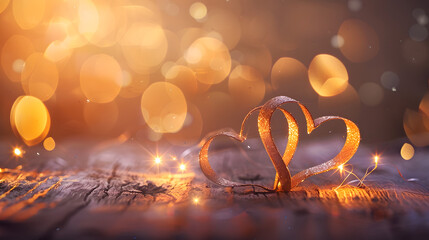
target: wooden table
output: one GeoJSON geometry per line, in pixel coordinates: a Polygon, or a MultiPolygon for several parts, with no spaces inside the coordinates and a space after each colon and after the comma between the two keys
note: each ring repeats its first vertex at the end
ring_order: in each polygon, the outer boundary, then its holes
{"type": "MultiPolygon", "coordinates": [[[[153,156],[148,155],[142,144],[130,140],[125,143],[84,141],[72,140],[58,143],[54,152],[47,152],[39,147],[28,148],[23,159],[10,159],[11,144],[5,141],[1,142],[2,166],[0,185],[0,239],[142,239],[146,238],[167,239],[173,238],[182,239],[192,238],[237,239],[245,238],[266,239],[429,239],[429,162],[427,149],[418,149],[414,158],[409,161],[402,160],[399,155],[400,141],[385,144],[379,168],[366,179],[365,186],[358,187],[355,182],[338,187],[344,177],[337,172],[330,172],[310,178],[292,192],[268,193],[260,189],[246,188],[223,188],[209,183],[199,169],[197,159],[198,147],[185,156],[188,168],[183,174],[177,169],[182,149],[170,148],[164,155],[159,169],[153,165],[153,156]],[[176,161],[170,160],[172,155],[179,157],[176,161]],[[404,180],[397,170],[403,174],[404,180]]],[[[252,140],[244,145],[229,144],[217,144],[212,150],[210,161],[219,173],[233,180],[271,185],[274,177],[273,167],[257,140],[252,140]]],[[[299,148],[291,166],[292,171],[296,171],[329,158],[341,145],[340,141],[334,139],[321,142],[308,142],[299,148]]],[[[366,168],[372,164],[373,148],[362,145],[351,161],[358,176],[362,176],[366,168]]]]}

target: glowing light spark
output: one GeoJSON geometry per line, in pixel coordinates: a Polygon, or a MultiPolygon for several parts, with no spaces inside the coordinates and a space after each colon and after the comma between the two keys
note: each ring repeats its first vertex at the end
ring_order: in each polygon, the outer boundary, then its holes
{"type": "Polygon", "coordinates": [[[23,152],[20,148],[16,147],[13,149],[13,154],[17,157],[22,157],[23,156],[23,152]]]}
{"type": "Polygon", "coordinates": [[[157,156],[156,158],[155,156],[155,160],[154,160],[156,164],[160,164],[162,160],[161,159],[161,158],[157,156]]]}
{"type": "Polygon", "coordinates": [[[342,164],[338,166],[338,168],[341,174],[342,174],[344,166],[342,165],[344,164],[342,164]]]}
{"type": "Polygon", "coordinates": [[[22,153],[20,149],[19,148],[15,148],[14,150],[14,154],[18,156],[20,156],[22,153]]]}
{"type": "Polygon", "coordinates": [[[175,157],[174,155],[172,158],[173,161],[176,161],[177,159],[176,155],[175,157]]]}
{"type": "Polygon", "coordinates": [[[184,164],[180,164],[179,168],[182,172],[186,170],[186,165],[184,164]]]}
{"type": "Polygon", "coordinates": [[[198,205],[200,200],[200,199],[196,197],[196,198],[193,199],[193,203],[196,205],[198,205]]]}
{"type": "Polygon", "coordinates": [[[380,156],[378,154],[374,154],[376,155],[373,155],[374,165],[372,169],[371,170],[371,166],[367,168],[365,173],[362,178],[360,178],[355,174],[353,173],[353,169],[350,171],[344,168],[343,164],[337,167],[340,171],[341,174],[343,170],[348,174],[341,183],[336,189],[340,188],[343,185],[350,175],[354,176],[358,182],[359,182],[358,187],[360,187],[364,186],[364,182],[367,177],[373,172],[377,169],[379,160],[380,160],[380,156]]]}
{"type": "Polygon", "coordinates": [[[373,157],[375,165],[374,165],[373,169],[369,171],[369,167],[368,167],[364,176],[362,177],[361,182],[363,185],[363,182],[365,179],[367,177],[375,170],[377,169],[379,160],[380,160],[380,156],[377,154],[375,155],[373,156],[375,157],[373,157]]]}

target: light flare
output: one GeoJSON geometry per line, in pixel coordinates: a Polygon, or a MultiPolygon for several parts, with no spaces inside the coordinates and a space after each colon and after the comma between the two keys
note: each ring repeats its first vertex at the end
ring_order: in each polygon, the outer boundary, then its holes
{"type": "Polygon", "coordinates": [[[342,164],[338,166],[338,168],[340,172],[340,174],[342,174],[344,166],[342,165],[344,164],[342,164]]]}
{"type": "Polygon", "coordinates": [[[186,165],[184,164],[180,164],[179,168],[182,172],[183,173],[186,169],[186,165]]]}
{"type": "Polygon", "coordinates": [[[156,162],[154,163],[158,165],[161,164],[162,160],[161,157],[157,156],[158,157],[155,157],[154,161],[156,162]]]}
{"type": "Polygon", "coordinates": [[[379,160],[379,156],[377,155],[374,156],[374,161],[377,166],[379,160]]]}
{"type": "Polygon", "coordinates": [[[14,156],[22,158],[20,157],[23,157],[24,152],[21,148],[17,147],[16,146],[13,150],[13,152],[14,156]]]}

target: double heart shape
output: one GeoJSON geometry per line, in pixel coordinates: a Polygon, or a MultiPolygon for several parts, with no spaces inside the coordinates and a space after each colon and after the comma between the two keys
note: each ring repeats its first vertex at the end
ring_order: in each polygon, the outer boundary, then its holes
{"type": "Polygon", "coordinates": [[[279,96],[271,99],[262,106],[253,109],[247,114],[242,123],[241,129],[239,134],[231,130],[221,130],[207,137],[202,146],[199,156],[200,167],[207,178],[217,184],[227,187],[252,186],[259,187],[271,191],[284,191],[288,192],[309,177],[315,175],[334,169],[350,160],[357,150],[360,142],[360,133],[356,124],[349,120],[338,116],[326,116],[313,119],[307,108],[298,101],[285,96],[279,96]],[[276,170],[276,176],[273,188],[270,188],[256,184],[244,184],[232,181],[221,177],[212,169],[208,160],[208,151],[211,143],[217,136],[226,136],[241,142],[245,141],[246,137],[243,134],[245,123],[249,116],[256,111],[259,111],[258,120],[258,129],[260,137],[267,152],[276,170]],[[280,106],[287,103],[295,103],[299,105],[304,114],[307,124],[307,133],[309,134],[324,122],[336,119],[344,121],[347,129],[347,135],[344,146],[338,154],[333,158],[321,164],[311,167],[291,176],[288,166],[295,152],[298,143],[299,135],[299,131],[297,123],[294,117],[280,106]],[[274,142],[271,132],[271,117],[276,110],[280,110],[284,115],[288,124],[288,139],[287,146],[283,155],[281,156],[274,142]]]}

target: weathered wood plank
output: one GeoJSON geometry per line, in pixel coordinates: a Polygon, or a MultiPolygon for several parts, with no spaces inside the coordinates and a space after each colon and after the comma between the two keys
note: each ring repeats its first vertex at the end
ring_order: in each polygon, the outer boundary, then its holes
{"type": "MultiPolygon", "coordinates": [[[[138,161],[150,157],[132,142],[120,145],[114,145],[94,151],[91,144],[81,144],[79,153],[70,158],[64,153],[61,157],[45,154],[36,155],[37,149],[27,151],[27,159],[18,160],[17,164],[22,163],[23,167],[3,169],[0,175],[0,237],[19,239],[74,239],[101,238],[105,239],[160,238],[327,238],[425,238],[429,235],[429,195],[426,172],[429,162],[424,160],[428,150],[420,149],[412,162],[404,162],[396,153],[383,155],[379,169],[369,176],[364,186],[359,187],[354,183],[337,188],[342,179],[338,173],[328,173],[309,179],[300,187],[289,193],[270,193],[255,188],[223,188],[209,183],[199,170],[195,153],[187,156],[185,160],[190,168],[188,173],[180,174],[174,169],[176,162],[165,163],[158,175],[151,162],[138,161]],[[402,179],[393,164],[402,170],[404,176],[415,178],[419,181],[407,181],[402,179]],[[193,202],[195,198],[199,199],[198,203],[193,202]]],[[[226,176],[238,181],[272,185],[274,171],[261,148],[250,142],[251,148],[243,145],[244,152],[238,148],[214,148],[210,159],[215,169],[226,176]]],[[[298,160],[319,161],[317,156],[330,157],[315,143],[310,143],[297,152],[295,163],[291,167],[296,171],[305,167],[309,163],[298,160]],[[316,153],[311,149],[318,149],[316,153]]],[[[371,163],[371,150],[362,146],[352,161],[355,173],[360,177],[371,163]]],[[[337,145],[336,140],[322,143],[329,148],[337,145]]]]}

